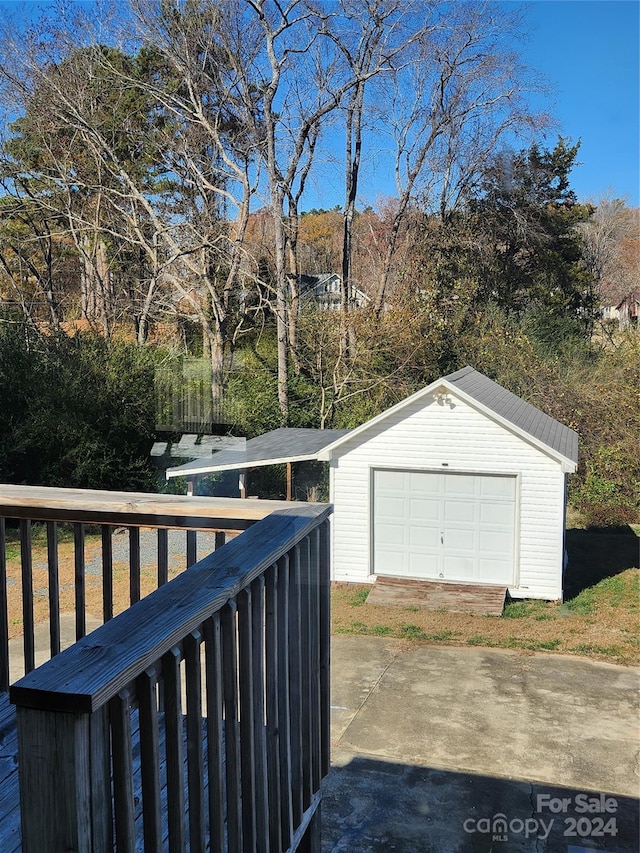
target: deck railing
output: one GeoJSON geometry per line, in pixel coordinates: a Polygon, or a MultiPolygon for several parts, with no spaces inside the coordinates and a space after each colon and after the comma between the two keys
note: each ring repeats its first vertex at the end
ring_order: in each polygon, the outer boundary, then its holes
{"type": "Polygon", "coordinates": [[[54,850],[117,851],[258,851],[319,850],[320,783],[329,763],[329,606],[328,505],[298,504],[277,511],[74,644],[12,686],[9,697],[17,705],[23,852],[36,853],[54,850]]]}
{"type": "Polygon", "coordinates": [[[182,547],[181,570],[194,564],[201,549],[197,545],[201,531],[208,531],[206,554],[222,545],[232,532],[240,532],[282,505],[275,501],[239,501],[234,499],[188,498],[180,496],[0,485],[0,692],[6,692],[11,681],[34,669],[35,664],[59,653],[61,646],[61,612],[66,612],[73,623],[75,641],[86,635],[88,615],[106,623],[116,611],[137,602],[143,595],[167,582],[177,559],[172,549],[182,547]],[[149,539],[153,539],[153,573],[146,569],[141,558],[149,539]],[[48,621],[48,638],[36,649],[35,627],[48,621]],[[21,653],[10,656],[10,635],[22,636],[21,653]],[[61,582],[61,553],[64,548],[66,561],[74,564],[67,572],[67,583],[61,582]],[[8,566],[18,561],[21,569],[8,576],[8,566]],[[182,539],[178,543],[172,530],[182,531],[182,539]],[[14,552],[13,562],[6,560],[14,552]],[[21,626],[14,625],[21,616],[21,626]]]}

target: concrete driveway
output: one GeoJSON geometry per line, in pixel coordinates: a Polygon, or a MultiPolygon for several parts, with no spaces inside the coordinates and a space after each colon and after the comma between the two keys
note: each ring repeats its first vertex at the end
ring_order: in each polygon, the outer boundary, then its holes
{"type": "Polygon", "coordinates": [[[640,787],[639,670],[564,656],[517,653],[477,648],[412,647],[378,637],[335,636],[332,640],[332,769],[325,783],[323,806],[323,853],[385,851],[404,853],[445,853],[533,851],[537,853],[581,853],[586,850],[613,853],[639,853],[638,798],[640,787]]]}

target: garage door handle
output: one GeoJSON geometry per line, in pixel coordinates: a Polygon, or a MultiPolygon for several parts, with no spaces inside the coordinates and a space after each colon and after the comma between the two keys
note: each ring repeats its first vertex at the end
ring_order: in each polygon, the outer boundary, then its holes
{"type": "Polygon", "coordinates": [[[441,532],[440,537],[441,535],[441,544],[444,544],[444,532],[441,532]]]}

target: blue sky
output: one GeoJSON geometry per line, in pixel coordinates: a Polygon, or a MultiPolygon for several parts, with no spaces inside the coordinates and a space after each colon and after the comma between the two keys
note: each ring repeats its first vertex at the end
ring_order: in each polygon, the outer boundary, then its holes
{"type": "Polygon", "coordinates": [[[528,62],[543,72],[555,89],[552,111],[560,123],[559,132],[576,140],[583,140],[578,159],[581,164],[572,173],[572,184],[580,199],[599,198],[608,191],[615,197],[623,197],[633,206],[640,205],[640,89],[640,4],[635,0],[538,0],[527,5],[527,17],[531,27],[524,55],[528,62]]]}

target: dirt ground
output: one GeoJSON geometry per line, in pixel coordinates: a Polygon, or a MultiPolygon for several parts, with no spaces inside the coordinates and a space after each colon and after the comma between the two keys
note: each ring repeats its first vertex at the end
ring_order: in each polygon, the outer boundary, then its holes
{"type": "MultiPolygon", "coordinates": [[[[9,640],[22,635],[23,614],[22,603],[22,575],[19,545],[8,537],[7,550],[7,601],[9,617],[9,640]]],[[[94,568],[101,563],[101,537],[90,535],[85,538],[84,561],[89,570],[85,570],[85,612],[97,618],[103,618],[103,594],[102,573],[94,568]]],[[[32,551],[32,576],[34,619],[35,625],[49,618],[47,547],[41,531],[36,531],[32,551]]],[[[71,537],[64,537],[58,544],[58,558],[59,608],[61,613],[75,611],[75,559],[74,544],[71,537]]],[[[130,607],[129,567],[128,560],[117,558],[118,551],[123,550],[114,544],[113,577],[113,609],[115,615],[130,607]]],[[[157,566],[145,558],[141,562],[140,588],[142,598],[157,588],[157,566]]],[[[169,571],[169,580],[184,570],[184,558],[180,561],[170,554],[169,571]]],[[[126,532],[114,534],[114,543],[119,536],[127,539],[126,532]]]]}

